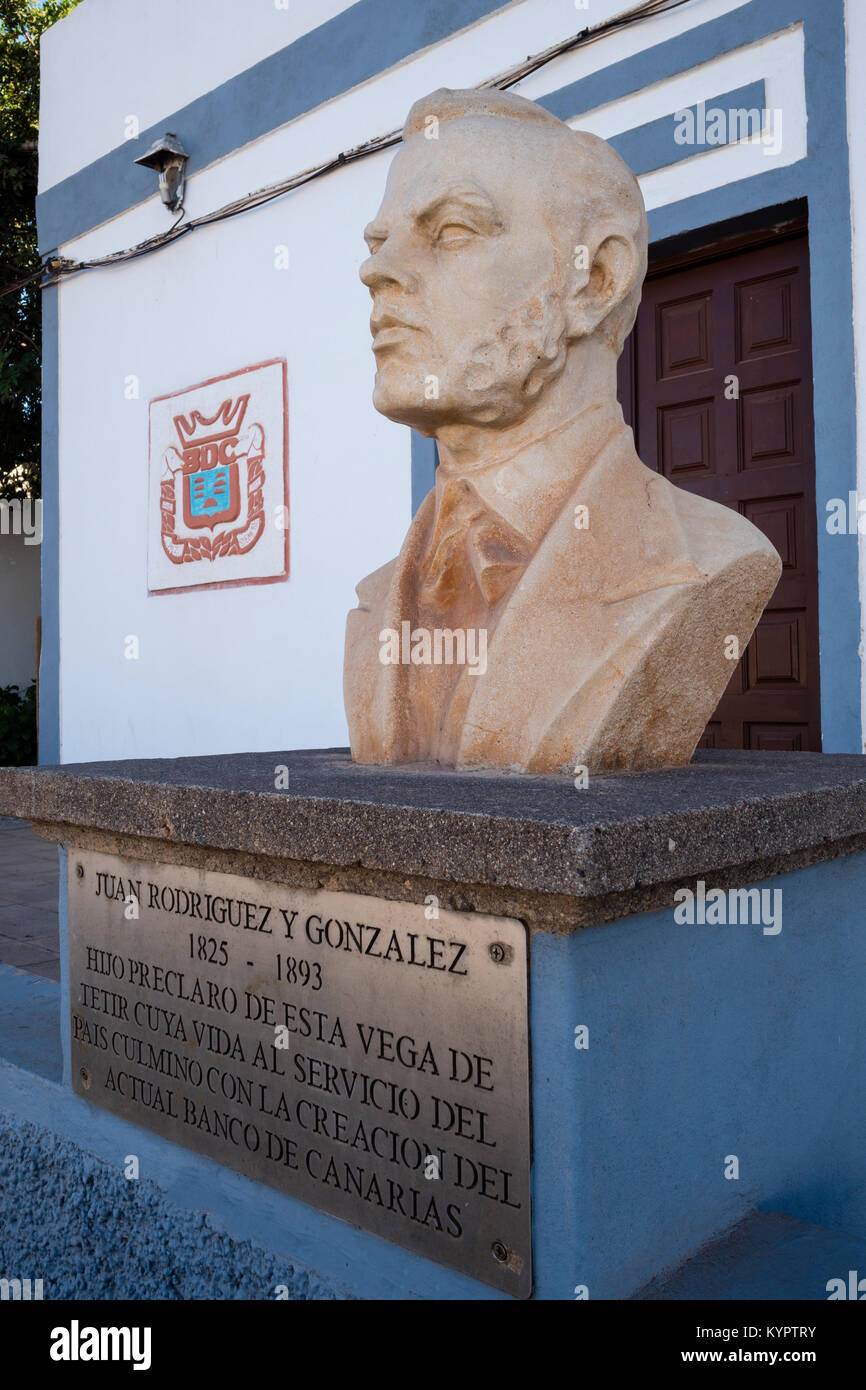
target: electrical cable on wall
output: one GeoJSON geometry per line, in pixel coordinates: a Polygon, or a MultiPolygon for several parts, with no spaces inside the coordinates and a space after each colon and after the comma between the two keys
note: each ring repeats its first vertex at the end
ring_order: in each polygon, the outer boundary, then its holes
{"type": "MultiPolygon", "coordinates": [[[[89,260],[73,261],[57,255],[49,256],[40,269],[10,285],[0,292],[0,297],[13,293],[39,278],[44,288],[72,275],[87,270],[103,268],[140,258],[174,243],[197,229],[223,221],[265,204],[334,171],[399,143],[403,135],[400,127],[289,177],[266,186],[233,201],[214,211],[184,222],[184,211],[168,231],[150,237],[132,247],[89,260]]],[[[505,90],[560,57],[638,22],[676,9],[695,0],[644,0],[638,6],[582,31],[536,55],[532,55],[498,75],[478,85],[479,90],[496,87],[505,90]]]]}

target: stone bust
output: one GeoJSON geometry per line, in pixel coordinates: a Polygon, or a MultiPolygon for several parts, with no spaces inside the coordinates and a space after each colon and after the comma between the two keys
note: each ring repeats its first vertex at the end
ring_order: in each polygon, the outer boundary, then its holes
{"type": "Polygon", "coordinates": [[[637,312],[647,261],[647,220],[639,185],[623,161],[602,139],[570,128],[528,100],[496,90],[437,91],[412,106],[378,213],[365,231],[370,254],[359,272],[373,299],[374,404],[382,414],[436,439],[440,461],[434,486],[413,519],[399,556],[357,585],[359,604],[347,617],[344,688],[353,759],[362,763],[424,762],[534,772],[635,769],[687,763],[780,576],[781,560],[764,535],[737,512],[679,489],[640,462],[616,397],[616,363],[637,312]]]}

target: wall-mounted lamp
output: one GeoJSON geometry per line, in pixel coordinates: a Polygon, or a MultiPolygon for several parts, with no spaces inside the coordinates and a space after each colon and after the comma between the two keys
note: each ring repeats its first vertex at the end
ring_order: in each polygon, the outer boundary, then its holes
{"type": "Polygon", "coordinates": [[[159,176],[159,191],[160,197],[170,211],[174,212],[182,206],[184,193],[185,171],[188,156],[181,143],[173,132],[166,132],[163,136],[156,140],[147,152],[133,162],[155,170],[159,176]]]}

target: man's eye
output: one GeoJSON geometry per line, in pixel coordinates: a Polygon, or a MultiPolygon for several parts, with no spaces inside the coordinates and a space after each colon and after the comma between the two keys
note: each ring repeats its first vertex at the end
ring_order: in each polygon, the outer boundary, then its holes
{"type": "Polygon", "coordinates": [[[436,239],[438,245],[455,245],[467,241],[473,234],[472,229],[463,224],[453,223],[446,223],[439,229],[436,239]]]}

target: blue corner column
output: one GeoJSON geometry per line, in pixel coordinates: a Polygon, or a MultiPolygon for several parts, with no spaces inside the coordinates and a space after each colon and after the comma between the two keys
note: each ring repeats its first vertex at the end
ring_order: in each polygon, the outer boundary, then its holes
{"type": "Polygon", "coordinates": [[[438,454],[435,439],[425,437],[413,430],[411,434],[411,501],[412,515],[414,516],[427,494],[434,486],[436,469],[438,465],[438,454]]]}

